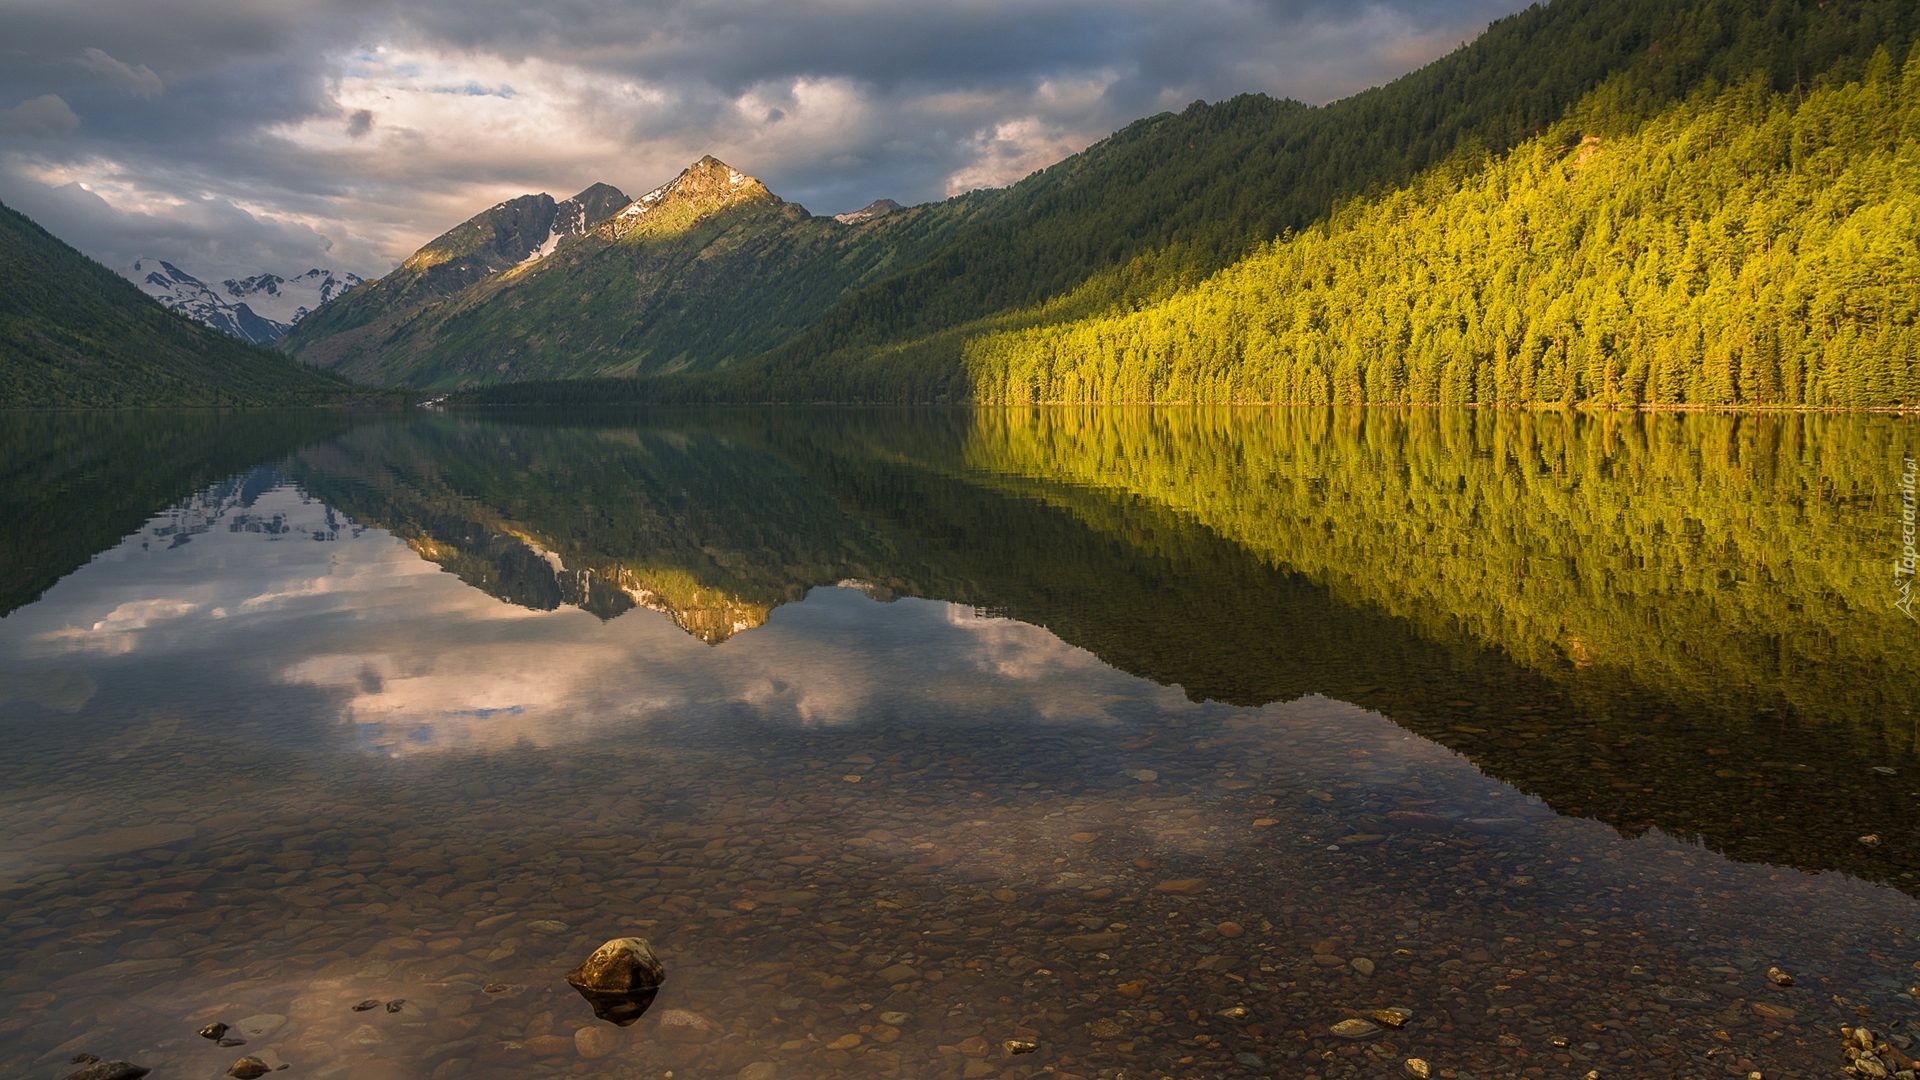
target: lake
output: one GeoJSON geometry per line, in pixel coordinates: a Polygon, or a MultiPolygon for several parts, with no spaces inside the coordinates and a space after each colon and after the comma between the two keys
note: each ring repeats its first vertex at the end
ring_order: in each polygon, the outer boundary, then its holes
{"type": "Polygon", "coordinates": [[[0,819],[0,1074],[63,1077],[82,1054],[151,1066],[157,1078],[221,1076],[245,1054],[292,1078],[1024,1078],[1403,1077],[1416,1057],[1437,1077],[1830,1076],[1841,1064],[1839,1026],[1867,1023],[1908,1049],[1920,969],[1920,626],[1896,607],[1904,461],[1920,453],[1920,425],[1891,415],[1562,414],[1464,410],[1135,408],[946,411],[740,408],[708,411],[10,414],[0,439],[0,721],[9,744],[0,819]],[[637,1024],[608,1024],[562,979],[604,940],[646,937],[668,974],[637,1024]]]}

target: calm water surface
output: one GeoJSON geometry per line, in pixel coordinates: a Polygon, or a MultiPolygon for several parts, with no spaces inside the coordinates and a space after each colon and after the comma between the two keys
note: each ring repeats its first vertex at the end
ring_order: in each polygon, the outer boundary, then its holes
{"type": "Polygon", "coordinates": [[[0,443],[0,731],[0,1076],[61,1078],[81,1053],[151,1066],[156,1078],[220,1076],[244,1054],[296,1078],[743,1077],[1025,1078],[1392,1077],[1419,1056],[1441,1077],[1832,1076],[1842,1023],[1872,1023],[1902,1043],[1918,1021],[1920,633],[1893,605],[1901,459],[1920,452],[1915,424],[1893,417],[1571,417],[1435,411],[1113,409],[1047,412],[730,411],[638,414],[9,416],[0,443]],[[669,969],[659,1000],[630,1028],[600,1022],[561,977],[606,938],[650,938],[669,969]],[[1391,1007],[1413,1019],[1340,1037],[1329,1029],[1391,1007]],[[220,1047],[195,1031],[218,1021],[245,1043],[220,1047]]]}

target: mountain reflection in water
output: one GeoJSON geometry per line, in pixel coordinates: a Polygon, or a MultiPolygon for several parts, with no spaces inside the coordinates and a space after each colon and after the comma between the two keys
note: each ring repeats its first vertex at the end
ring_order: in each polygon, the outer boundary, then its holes
{"type": "Polygon", "coordinates": [[[1916,633],[1890,605],[1897,472],[1914,427],[1898,417],[1523,414],[1467,411],[1123,409],[948,412],[729,409],[700,412],[430,415],[296,427],[241,417],[44,418],[8,445],[5,616],[0,627],[0,711],[26,764],[0,793],[9,993],[28,1021],[0,1029],[0,1057],[28,1063],[75,1038],[132,1038],[157,1061],[190,1061],[155,1019],[194,972],[212,980],[195,1009],[315,1010],[282,1052],[343,1076],[586,1073],[767,1076],[1076,1073],[1379,1069],[1416,1050],[1478,1071],[1548,1067],[1721,1068],[1663,1024],[1585,1052],[1550,1040],[1599,993],[1645,1020],[1662,1000],[1645,983],[1704,927],[1724,956],[1657,975],[1711,971],[1701,1031],[1766,1021],[1740,1059],[1800,1068],[1833,1052],[1807,1030],[1867,1006],[1907,1010],[1903,937],[1832,940],[1831,927],[1776,925],[1811,904],[1849,927],[1909,921],[1916,888],[1916,633]],[[661,1002],[727,1027],[725,985],[764,985],[765,1012],[727,1036],[641,1035],[537,1043],[578,1026],[547,982],[632,921],[704,975],[668,983],[661,1002]],[[414,1035],[347,1023],[326,1010],[378,983],[433,1004],[414,1035]],[[292,958],[240,947],[198,914],[252,905],[312,912],[256,935],[304,940],[292,958]],[[1446,1018],[1343,1055],[1327,1024],[1402,1002],[1446,1018]],[[1745,981],[1766,947],[1826,986],[1769,1015],[1745,981]],[[1574,982],[1650,973],[1566,997],[1554,1023],[1508,993],[1541,964],[1574,982]],[[1554,921],[1569,912],[1640,934],[1573,963],[1554,921]],[[1199,1004],[1244,1001],[1265,1020],[1205,1025],[1199,1004]],[[972,982],[1001,995],[981,1018],[948,998],[972,982]],[[1490,983],[1418,966],[1447,959],[1444,937],[1490,983]],[[997,1039],[1040,1037],[1044,1061],[1006,1058],[997,1039]],[[1205,908],[1238,932],[1176,926],[1205,908]],[[146,527],[123,541],[131,500],[145,497],[146,527]],[[319,817],[301,810],[323,788],[346,792],[319,817]],[[594,864],[637,846],[625,877],[594,864]],[[772,946],[804,925],[823,945],[772,946]],[[1769,866],[1850,875],[1782,880],[1769,866]],[[133,817],[101,806],[117,782],[133,817]]]}

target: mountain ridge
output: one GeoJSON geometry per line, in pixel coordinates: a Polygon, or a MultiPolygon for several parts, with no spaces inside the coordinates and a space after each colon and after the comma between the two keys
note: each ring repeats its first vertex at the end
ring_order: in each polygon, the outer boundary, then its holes
{"type": "Polygon", "coordinates": [[[372,382],[449,390],[487,380],[590,373],[621,376],[723,366],[756,355],[808,325],[849,290],[918,260],[996,201],[992,193],[875,215],[852,225],[814,214],[773,194],[763,182],[707,154],[666,183],[627,203],[542,258],[490,265],[423,303],[406,299],[422,275],[457,257],[444,238],[428,244],[398,271],[309,320],[280,345],[302,361],[372,382]]]}
{"type": "Polygon", "coordinates": [[[121,273],[164,306],[242,340],[261,346],[284,335],[292,326],[321,305],[363,282],[362,277],[349,273],[337,276],[331,270],[315,268],[289,279],[268,272],[242,279],[225,279],[217,289],[170,262],[144,257],[137,258],[121,273]]]}
{"type": "Polygon", "coordinates": [[[420,313],[490,275],[548,257],[567,240],[579,236],[629,201],[617,187],[597,182],[567,200],[556,201],[546,193],[524,195],[493,205],[428,242],[390,273],[323,307],[282,339],[278,348],[315,367],[355,374],[355,361],[380,343],[380,339],[420,313]]]}

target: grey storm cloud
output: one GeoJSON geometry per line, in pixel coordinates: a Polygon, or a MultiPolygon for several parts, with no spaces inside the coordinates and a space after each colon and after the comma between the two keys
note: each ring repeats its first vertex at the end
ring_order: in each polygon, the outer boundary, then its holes
{"type": "Polygon", "coordinates": [[[144,255],[169,259],[206,278],[319,266],[378,275],[430,237],[499,199],[532,190],[567,194],[603,179],[635,194],[665,180],[702,153],[713,153],[817,213],[843,212],[884,196],[911,203],[1013,181],[1144,115],[1251,91],[1322,102],[1386,81],[1440,55],[1523,4],[1518,0],[1189,0],[961,0],[916,4],[862,0],[557,0],[532,6],[516,0],[0,0],[0,198],[110,266],[144,255]]]}
{"type": "Polygon", "coordinates": [[[151,99],[164,91],[164,86],[158,76],[146,65],[129,65],[118,60],[97,47],[87,47],[75,62],[79,66],[102,76],[121,85],[137,96],[151,99]]]}
{"type": "Polygon", "coordinates": [[[79,118],[58,95],[47,94],[26,101],[12,108],[0,112],[0,135],[14,135],[37,139],[54,138],[70,134],[79,127],[79,118]]]}

